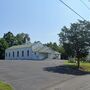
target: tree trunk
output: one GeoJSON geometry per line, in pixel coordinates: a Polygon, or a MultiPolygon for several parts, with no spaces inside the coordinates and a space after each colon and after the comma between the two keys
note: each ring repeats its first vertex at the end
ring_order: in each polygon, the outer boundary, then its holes
{"type": "Polygon", "coordinates": [[[78,57],[77,62],[77,66],[79,70],[80,67],[80,59],[78,57]]]}

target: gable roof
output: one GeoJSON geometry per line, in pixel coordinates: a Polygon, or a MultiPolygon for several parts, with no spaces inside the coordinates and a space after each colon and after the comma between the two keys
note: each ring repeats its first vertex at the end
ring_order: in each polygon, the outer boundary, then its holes
{"type": "Polygon", "coordinates": [[[33,52],[48,53],[59,54],[60,54],[60,53],[53,50],[51,48],[44,45],[40,42],[37,42],[33,44],[32,47],[33,52]]]}
{"type": "Polygon", "coordinates": [[[31,48],[32,44],[30,43],[28,44],[26,44],[13,46],[5,50],[17,49],[22,48],[31,48]]]}
{"type": "Polygon", "coordinates": [[[36,42],[32,44],[33,43],[28,43],[21,45],[13,46],[5,50],[9,50],[23,48],[32,48],[33,53],[34,52],[47,53],[60,54],[60,53],[53,50],[51,48],[44,45],[40,42],[38,42],[40,41],[36,42]]]}

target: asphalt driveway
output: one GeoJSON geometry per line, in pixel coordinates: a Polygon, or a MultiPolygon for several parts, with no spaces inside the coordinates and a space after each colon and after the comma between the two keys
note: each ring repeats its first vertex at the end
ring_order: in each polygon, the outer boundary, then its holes
{"type": "Polygon", "coordinates": [[[58,84],[62,83],[66,81],[71,80],[74,78],[78,77],[78,76],[71,74],[57,73],[46,71],[45,72],[44,68],[49,67],[59,66],[63,65],[63,61],[59,60],[54,60],[38,61],[24,61],[18,60],[20,61],[0,61],[0,80],[2,80],[9,83],[13,86],[15,90],[48,90],[48,88],[52,87],[58,84]]]}

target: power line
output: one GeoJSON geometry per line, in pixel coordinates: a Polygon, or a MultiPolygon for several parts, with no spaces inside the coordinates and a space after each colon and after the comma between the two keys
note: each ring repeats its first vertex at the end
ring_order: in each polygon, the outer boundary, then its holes
{"type": "Polygon", "coordinates": [[[90,6],[89,8],[88,5],[82,0],[79,1],[89,10],[90,10],[90,6]]]}
{"type": "Polygon", "coordinates": [[[84,17],[83,17],[79,14],[73,9],[71,7],[61,0],[58,0],[67,7],[73,12],[78,15],[78,16],[84,20],[85,20],[84,17]]]}

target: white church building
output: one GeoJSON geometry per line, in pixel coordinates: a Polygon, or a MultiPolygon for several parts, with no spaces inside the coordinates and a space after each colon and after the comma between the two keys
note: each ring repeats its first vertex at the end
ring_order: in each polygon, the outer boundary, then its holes
{"type": "Polygon", "coordinates": [[[26,43],[22,45],[13,46],[5,50],[5,60],[43,60],[48,58],[51,59],[60,59],[60,53],[59,53],[44,45],[40,42],[38,41],[39,42],[32,43],[28,42],[30,43],[26,43]]]}

